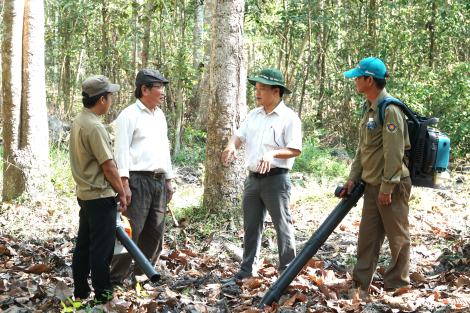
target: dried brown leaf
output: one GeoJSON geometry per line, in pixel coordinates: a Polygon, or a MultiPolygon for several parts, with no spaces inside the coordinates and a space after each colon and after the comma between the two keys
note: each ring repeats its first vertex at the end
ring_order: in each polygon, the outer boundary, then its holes
{"type": "Polygon", "coordinates": [[[401,295],[407,292],[411,289],[411,288],[410,284],[409,286],[403,287],[396,290],[393,294],[393,296],[396,296],[401,295]]]}
{"type": "Polygon", "coordinates": [[[303,268],[303,270],[306,270],[308,266],[309,267],[316,269],[317,268],[321,268],[322,264],[323,266],[323,261],[318,261],[312,258],[307,263],[303,268]]]}
{"type": "Polygon", "coordinates": [[[410,279],[414,281],[421,282],[427,282],[427,280],[424,275],[423,275],[419,273],[415,272],[410,275],[410,279]]]}
{"type": "Polygon", "coordinates": [[[41,274],[51,269],[51,267],[47,265],[43,264],[38,264],[36,265],[35,265],[26,270],[26,272],[31,273],[37,274],[41,274]]]}
{"type": "Polygon", "coordinates": [[[165,304],[171,307],[172,308],[177,305],[177,300],[175,299],[170,299],[166,301],[165,304]]]}
{"type": "Polygon", "coordinates": [[[189,250],[179,250],[182,252],[187,255],[192,257],[196,257],[197,255],[197,254],[189,250]]]}
{"type": "Polygon", "coordinates": [[[262,280],[260,278],[254,277],[250,277],[252,278],[248,278],[243,284],[244,287],[252,289],[260,287],[262,284],[262,280]]]}

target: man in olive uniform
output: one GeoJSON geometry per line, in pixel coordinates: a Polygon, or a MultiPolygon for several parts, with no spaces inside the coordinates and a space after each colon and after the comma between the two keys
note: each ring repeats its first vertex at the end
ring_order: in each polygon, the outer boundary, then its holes
{"type": "Polygon", "coordinates": [[[236,158],[236,151],[244,142],[246,146],[245,164],[249,172],[249,176],[245,179],[242,206],[244,217],[244,246],[243,261],[240,269],[232,278],[220,281],[224,283],[245,277],[256,275],[261,243],[261,238],[265,216],[268,211],[272,219],[277,235],[279,255],[279,271],[283,271],[296,256],[293,224],[289,211],[289,206],[291,184],[288,172],[292,167],[296,156],[300,155],[302,147],[301,123],[296,113],[287,107],[282,100],[283,93],[290,94],[290,90],[284,86],[284,81],[282,73],[276,69],[267,68],[260,72],[259,77],[248,78],[249,82],[256,87],[256,99],[259,107],[250,112],[241,126],[231,138],[222,155],[222,161],[225,166],[232,154],[236,158]]]}
{"type": "Polygon", "coordinates": [[[81,111],[74,120],[72,125],[69,145],[70,163],[73,177],[77,185],[76,190],[78,203],[80,207],[79,229],[73,256],[72,269],[75,287],[74,292],[75,299],[87,299],[91,291],[87,280],[90,272],[96,300],[105,304],[105,308],[109,309],[117,305],[128,306],[125,302],[112,297],[113,286],[110,281],[110,266],[113,254],[115,239],[116,225],[117,203],[120,202],[120,213],[126,210],[126,198],[118,171],[114,162],[111,140],[99,117],[108,111],[112,103],[112,99],[110,93],[120,91],[120,86],[116,84],[110,84],[104,75],[96,75],[84,81],[82,85],[83,107],[81,111]]]}
{"type": "Polygon", "coordinates": [[[406,120],[402,111],[398,106],[388,105],[385,111],[383,127],[377,121],[377,105],[382,98],[391,96],[385,90],[385,77],[389,77],[384,64],[380,59],[373,57],[362,60],[356,68],[344,73],[347,78],[355,78],[356,89],[359,93],[366,94],[366,107],[359,129],[360,138],[354,161],[347,181],[343,186],[350,191],[359,178],[366,182],[362,215],[359,232],[357,258],[357,262],[353,272],[353,281],[356,288],[361,286],[361,290],[368,291],[377,266],[380,250],[386,234],[388,239],[391,252],[391,259],[388,267],[384,275],[385,290],[390,291],[409,285],[410,242],[408,217],[409,209],[408,202],[411,189],[411,182],[409,170],[404,163],[404,152],[410,148],[408,130],[406,120]],[[367,127],[368,119],[373,117],[375,126],[367,127]]]}

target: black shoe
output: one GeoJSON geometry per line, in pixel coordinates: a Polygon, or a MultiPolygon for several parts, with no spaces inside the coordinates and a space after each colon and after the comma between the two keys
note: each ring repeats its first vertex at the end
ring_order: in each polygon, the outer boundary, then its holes
{"type": "Polygon", "coordinates": [[[225,284],[231,282],[235,282],[240,279],[243,279],[243,276],[237,273],[238,274],[236,274],[230,278],[222,280],[220,280],[220,283],[225,284]]]}

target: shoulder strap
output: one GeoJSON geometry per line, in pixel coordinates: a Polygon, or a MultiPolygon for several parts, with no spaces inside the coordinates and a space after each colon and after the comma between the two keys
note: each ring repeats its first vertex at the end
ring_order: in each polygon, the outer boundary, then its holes
{"type": "Polygon", "coordinates": [[[393,97],[385,97],[380,100],[377,107],[377,120],[380,125],[383,126],[385,115],[385,111],[386,107],[390,104],[396,105],[401,108],[405,115],[416,124],[420,124],[415,114],[410,110],[408,106],[399,100],[393,97]]]}

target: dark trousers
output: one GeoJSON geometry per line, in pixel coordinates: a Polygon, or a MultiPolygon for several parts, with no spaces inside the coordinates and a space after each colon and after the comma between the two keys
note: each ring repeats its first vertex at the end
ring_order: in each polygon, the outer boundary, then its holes
{"type": "Polygon", "coordinates": [[[360,286],[362,290],[368,291],[377,267],[380,251],[386,235],[388,237],[391,254],[391,259],[388,267],[384,275],[384,284],[387,291],[392,290],[409,285],[410,249],[409,223],[408,218],[409,210],[408,201],[410,196],[411,186],[411,179],[408,177],[402,179],[394,188],[391,198],[392,202],[386,205],[378,204],[378,195],[380,190],[380,186],[366,185],[364,196],[364,202],[359,230],[358,246],[357,251],[357,262],[353,271],[353,279],[356,288],[360,286]]]}
{"type": "MultiPolygon", "coordinates": [[[[132,230],[132,239],[154,267],[163,249],[163,244],[165,225],[165,221],[167,202],[167,194],[166,179],[162,179],[158,180],[151,177],[132,172],[129,178],[129,184],[132,194],[131,199],[131,203],[123,214],[128,217],[132,230]]],[[[121,284],[128,274],[129,268],[132,262],[132,258],[129,253],[116,255],[113,258],[111,268],[111,281],[115,284],[121,284]]],[[[134,268],[134,275],[143,275],[142,270],[136,265],[134,268]]]]}
{"type": "Polygon", "coordinates": [[[116,225],[117,203],[115,197],[108,197],[91,200],[82,200],[77,198],[80,208],[79,217],[79,227],[76,245],[73,255],[72,268],[75,287],[74,292],[74,297],[86,298],[91,290],[88,284],[87,279],[91,269],[91,278],[96,300],[106,303],[112,299],[112,295],[113,287],[110,281],[110,272],[109,268],[113,254],[116,232],[116,225]]]}
{"type": "Polygon", "coordinates": [[[256,275],[258,265],[261,243],[262,233],[266,212],[269,212],[277,234],[277,238],[279,255],[279,269],[283,271],[296,256],[294,231],[292,219],[289,212],[290,206],[291,183],[288,173],[263,178],[247,177],[244,184],[244,191],[242,201],[242,206],[244,217],[244,245],[243,260],[238,274],[243,276],[256,275]]]}

